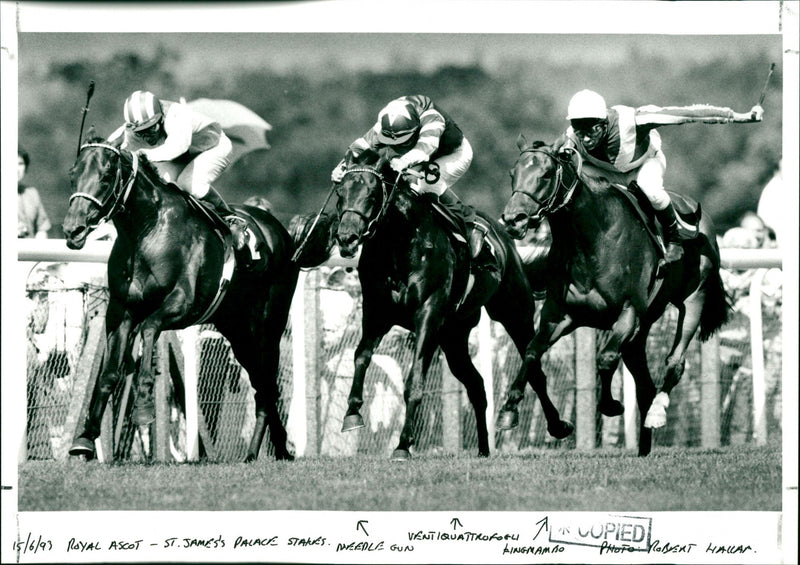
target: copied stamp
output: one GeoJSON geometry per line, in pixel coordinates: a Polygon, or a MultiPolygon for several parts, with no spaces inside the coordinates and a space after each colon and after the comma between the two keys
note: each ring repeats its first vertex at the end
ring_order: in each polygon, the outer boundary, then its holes
{"type": "Polygon", "coordinates": [[[550,541],[567,545],[580,545],[594,547],[598,547],[602,553],[614,553],[640,551],[649,551],[651,536],[652,518],[610,514],[605,516],[594,516],[583,519],[570,518],[569,522],[563,522],[557,518],[553,519],[554,524],[550,527],[550,541]]]}

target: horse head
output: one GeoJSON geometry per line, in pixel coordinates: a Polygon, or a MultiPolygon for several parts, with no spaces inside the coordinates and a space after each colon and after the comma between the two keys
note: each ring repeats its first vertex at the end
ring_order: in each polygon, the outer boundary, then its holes
{"type": "Polygon", "coordinates": [[[512,186],[512,194],[505,207],[501,219],[510,235],[518,240],[525,236],[529,228],[538,225],[542,217],[563,207],[570,199],[578,178],[571,166],[564,167],[570,163],[568,156],[556,154],[553,148],[540,141],[536,141],[529,145],[521,133],[517,140],[520,156],[510,171],[512,186]],[[564,168],[568,169],[573,181],[569,187],[563,183],[564,168]]]}
{"type": "Polygon", "coordinates": [[[356,159],[349,160],[346,164],[346,171],[336,190],[338,198],[337,203],[338,227],[335,234],[341,256],[346,257],[353,257],[359,244],[373,233],[374,226],[381,217],[388,200],[388,182],[384,177],[382,170],[386,162],[377,152],[366,150],[356,159]]]}
{"type": "Polygon", "coordinates": [[[69,249],[80,249],[84,246],[88,234],[101,223],[108,219],[121,208],[132,186],[136,173],[136,165],[138,161],[127,152],[101,138],[93,137],[87,139],[82,145],[75,163],[70,170],[70,180],[73,191],[69,201],[69,207],[62,226],[69,249]],[[127,179],[123,179],[123,166],[125,162],[131,171],[127,179]]]}

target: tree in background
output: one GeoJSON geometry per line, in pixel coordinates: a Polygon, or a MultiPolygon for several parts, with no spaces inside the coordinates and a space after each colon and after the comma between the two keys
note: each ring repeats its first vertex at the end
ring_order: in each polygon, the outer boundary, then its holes
{"type": "MultiPolygon", "coordinates": [[[[90,79],[98,85],[86,124],[95,124],[100,135],[107,135],[120,123],[122,102],[131,91],[144,88],[168,99],[227,98],[245,105],[274,126],[269,138],[273,149],[246,155],[220,177],[218,189],[230,202],[241,202],[251,196],[265,196],[273,205],[274,213],[286,226],[293,214],[317,211],[330,187],[329,174],[350,142],[371,125],[385,100],[407,93],[427,94],[451,110],[476,151],[472,166],[457,188],[460,198],[494,215],[499,215],[510,188],[507,170],[517,157],[515,138],[522,131],[530,138],[551,142],[564,128],[567,101],[575,91],[589,87],[622,104],[686,104],[705,100],[739,110],[755,103],[771,57],[764,53],[717,59],[700,65],[663,58],[644,58],[631,51],[627,65],[558,64],[544,56],[534,64],[513,61],[492,72],[479,63],[421,71],[409,60],[397,71],[353,73],[334,69],[324,75],[310,73],[214,69],[191,85],[179,84],[175,77],[181,61],[177,54],[160,48],[150,56],[132,53],[115,54],[103,61],[76,61],[52,66],[44,77],[33,76],[20,61],[20,97],[36,97],[36,107],[20,115],[19,134],[21,142],[40,158],[34,179],[55,227],[51,236],[60,236],[58,228],[66,212],[69,190],[68,169],[74,162],[81,109],[90,79]]],[[[662,133],[670,158],[666,187],[700,200],[723,232],[747,209],[755,210],[761,190],[781,157],[781,68],[774,74],[762,124],[738,128],[682,126],[662,133]]]]}

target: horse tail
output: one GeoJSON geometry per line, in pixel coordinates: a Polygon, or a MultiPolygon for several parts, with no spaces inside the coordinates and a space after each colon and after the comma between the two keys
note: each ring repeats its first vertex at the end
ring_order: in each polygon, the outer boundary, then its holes
{"type": "Polygon", "coordinates": [[[291,219],[288,230],[294,242],[296,248],[303,246],[299,256],[295,260],[300,268],[311,268],[319,266],[330,258],[333,245],[332,231],[334,224],[334,216],[326,213],[322,213],[314,226],[316,214],[306,214],[296,215],[291,219]]]}
{"type": "Polygon", "coordinates": [[[718,330],[728,321],[732,306],[729,294],[724,287],[720,272],[719,261],[712,267],[704,284],[706,296],[700,318],[699,337],[700,341],[705,341],[718,330]]]}

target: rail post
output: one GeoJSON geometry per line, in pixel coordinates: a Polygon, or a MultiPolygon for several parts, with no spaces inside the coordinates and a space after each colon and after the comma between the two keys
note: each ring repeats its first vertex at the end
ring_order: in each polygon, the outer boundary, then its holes
{"type": "Polygon", "coordinates": [[[752,397],[753,439],[757,445],[764,445],[767,440],[766,403],[766,390],[763,335],[763,322],[761,302],[762,294],[761,287],[768,269],[757,269],[753,275],[749,290],[749,312],[752,374],[752,397]]]}
{"type": "Polygon", "coordinates": [[[701,437],[701,446],[706,447],[718,447],[720,443],[720,347],[718,334],[714,334],[706,342],[701,345],[701,404],[702,408],[701,437]]]}
{"type": "Polygon", "coordinates": [[[593,328],[580,327],[575,330],[575,375],[576,397],[576,448],[590,450],[595,448],[596,442],[596,334],[593,328]]]}

